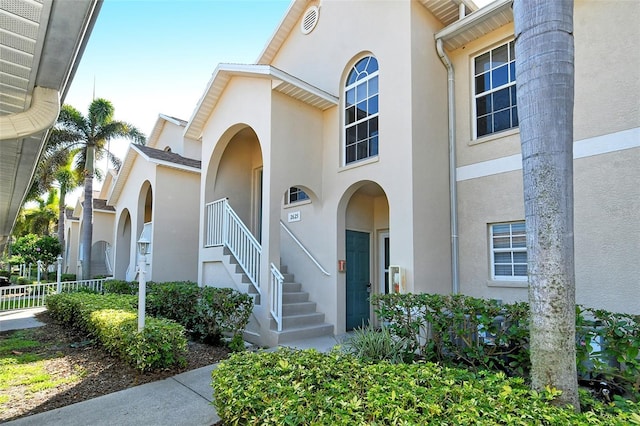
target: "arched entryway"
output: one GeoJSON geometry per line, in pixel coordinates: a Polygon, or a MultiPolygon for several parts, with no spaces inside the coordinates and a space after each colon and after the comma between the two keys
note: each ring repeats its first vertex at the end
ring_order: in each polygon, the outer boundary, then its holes
{"type": "Polygon", "coordinates": [[[207,173],[205,193],[207,204],[225,198],[241,220],[247,227],[258,241],[261,241],[263,177],[263,163],[262,152],[258,137],[252,128],[246,126],[238,125],[230,129],[222,139],[228,138],[228,142],[222,145],[214,151],[207,173]]]}
{"type": "Polygon", "coordinates": [[[341,204],[344,208],[344,228],[337,231],[344,234],[344,257],[346,261],[344,302],[345,316],[345,327],[346,331],[368,324],[371,319],[372,310],[369,297],[373,293],[386,291],[385,281],[386,277],[385,271],[388,266],[390,256],[389,249],[389,206],[387,197],[383,189],[377,183],[369,181],[362,181],[352,186],[344,195],[341,204]]]}
{"type": "Polygon", "coordinates": [[[127,272],[130,267],[132,228],[131,217],[128,209],[124,209],[120,215],[116,229],[116,247],[114,271],[114,277],[117,279],[124,280],[128,279],[127,272]]]}

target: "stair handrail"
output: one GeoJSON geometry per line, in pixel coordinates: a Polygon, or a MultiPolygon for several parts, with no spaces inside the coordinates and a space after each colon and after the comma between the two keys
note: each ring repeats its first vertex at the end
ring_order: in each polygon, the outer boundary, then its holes
{"type": "Polygon", "coordinates": [[[282,307],[283,303],[283,289],[284,277],[277,267],[271,262],[270,267],[271,272],[270,279],[270,287],[269,291],[271,300],[270,307],[270,312],[276,323],[278,332],[282,331],[283,325],[282,307]]]}
{"type": "Polygon", "coordinates": [[[299,240],[285,224],[281,219],[280,224],[281,226],[301,249],[310,259],[318,268],[324,275],[329,276],[331,274],[322,267],[322,266],[315,258],[305,247],[299,240]]]}
{"type": "Polygon", "coordinates": [[[260,284],[261,245],[229,204],[227,199],[223,198],[206,205],[207,209],[207,246],[212,245],[222,245],[227,247],[259,294],[260,292],[260,284]]]}

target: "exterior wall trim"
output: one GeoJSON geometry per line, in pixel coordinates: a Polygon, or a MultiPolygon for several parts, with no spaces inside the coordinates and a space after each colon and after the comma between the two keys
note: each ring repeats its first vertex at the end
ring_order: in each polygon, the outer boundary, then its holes
{"type": "MultiPolygon", "coordinates": [[[[574,142],[574,160],[577,159],[640,147],[640,127],[586,139],[574,142]]],[[[517,154],[509,156],[487,161],[477,163],[457,168],[457,180],[458,182],[522,169],[522,158],[521,154],[517,154]]]]}

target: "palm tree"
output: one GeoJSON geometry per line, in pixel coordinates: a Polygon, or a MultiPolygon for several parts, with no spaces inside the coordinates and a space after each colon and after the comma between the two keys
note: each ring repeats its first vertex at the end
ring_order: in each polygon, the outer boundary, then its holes
{"type": "Polygon", "coordinates": [[[82,171],[84,181],[83,224],[81,238],[81,259],[83,280],[91,277],[90,269],[91,249],[93,230],[92,218],[93,214],[93,181],[95,174],[95,161],[106,156],[117,170],[122,162],[110,152],[105,149],[108,142],[113,139],[120,138],[131,139],[134,143],[145,144],[145,136],[134,126],[126,122],[113,120],[114,108],[110,101],[100,98],[92,101],[89,107],[88,116],[84,116],[72,106],[63,105],[56,126],[52,130],[49,143],[54,144],[60,151],[75,152],[75,167],[82,171]]]}
{"type": "Polygon", "coordinates": [[[573,0],[536,1],[516,0],[513,5],[516,40],[517,100],[522,153],[529,284],[531,377],[534,390],[544,390],[548,385],[563,392],[554,403],[561,405],[570,404],[579,411],[575,345],[575,292],[573,226],[573,130],[574,74],[573,0]]]}
{"type": "Polygon", "coordinates": [[[50,137],[47,143],[45,150],[36,170],[35,178],[27,197],[28,200],[36,200],[45,193],[49,191],[55,186],[59,186],[58,221],[58,239],[64,250],[64,239],[65,199],[67,194],[73,190],[81,184],[80,174],[72,172],[70,165],[72,158],[78,153],[78,149],[73,149],[63,144],[58,140],[54,140],[50,137]]]}

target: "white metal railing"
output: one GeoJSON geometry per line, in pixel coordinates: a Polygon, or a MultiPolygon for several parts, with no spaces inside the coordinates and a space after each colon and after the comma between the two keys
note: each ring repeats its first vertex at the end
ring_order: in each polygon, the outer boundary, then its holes
{"type": "Polygon", "coordinates": [[[229,249],[255,288],[260,294],[260,278],[261,246],[242,221],[231,207],[226,199],[222,199],[206,204],[206,218],[207,216],[205,243],[205,247],[218,246],[223,245],[229,249]]]}
{"type": "Polygon", "coordinates": [[[104,283],[106,279],[95,279],[55,283],[46,283],[22,285],[15,285],[4,287],[0,287],[0,311],[44,307],[46,304],[46,297],[52,294],[56,294],[60,292],[67,292],[76,291],[82,288],[89,289],[98,292],[102,292],[104,283]]]}
{"type": "Polygon", "coordinates": [[[282,317],[282,301],[284,277],[276,266],[271,262],[270,286],[269,290],[271,301],[270,306],[271,304],[270,310],[271,314],[276,322],[278,331],[282,331],[283,324],[282,317]]]}
{"type": "Polygon", "coordinates": [[[325,276],[330,276],[330,273],[324,268],[322,266],[315,258],[298,239],[284,223],[280,221],[281,226],[293,240],[309,258],[318,268],[325,276]]]}

